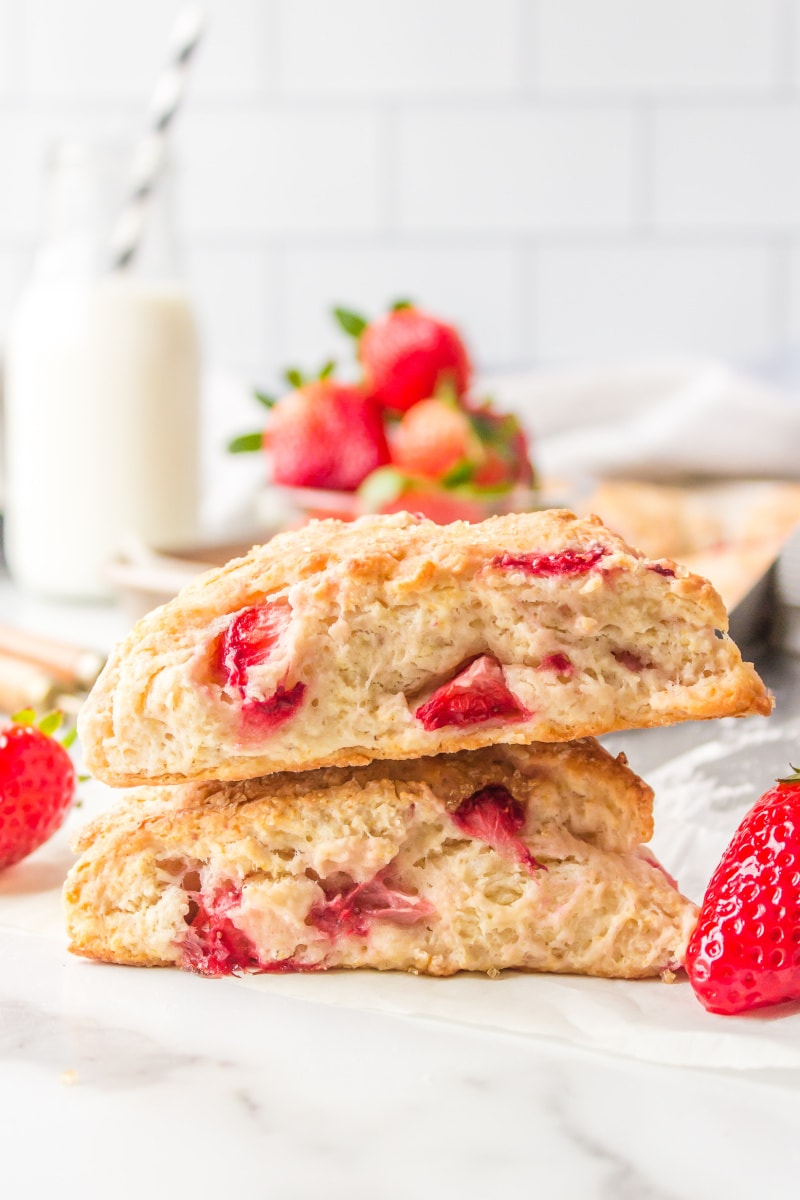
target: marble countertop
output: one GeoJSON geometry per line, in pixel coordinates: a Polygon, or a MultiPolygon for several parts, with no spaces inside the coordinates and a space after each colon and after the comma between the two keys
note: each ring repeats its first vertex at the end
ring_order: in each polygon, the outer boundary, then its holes
{"type": "MultiPolygon", "coordinates": [[[[0,1193],[11,1200],[31,1196],[140,1198],[174,1195],[198,1200],[236,1190],[276,1200],[491,1196],[500,1193],[628,1200],[750,1200],[767,1186],[774,1197],[796,1196],[800,1158],[800,1070],[702,1070],[637,1062],[530,1036],[503,1034],[462,1024],[297,999],[276,989],[252,991],[231,980],[206,980],[177,972],[107,967],[72,959],[57,935],[19,931],[8,918],[9,889],[0,894],[0,1022],[0,1193]]],[[[112,609],[57,608],[24,600],[0,584],[0,618],[102,646],[122,630],[122,618],[112,609]]],[[[626,735],[625,748],[635,768],[647,771],[704,735],[696,726],[626,735]]],[[[22,891],[52,890],[68,863],[64,842],[31,859],[15,886],[22,891]]],[[[765,674],[784,697],[784,714],[800,712],[800,671],[766,661],[765,674]]]]}

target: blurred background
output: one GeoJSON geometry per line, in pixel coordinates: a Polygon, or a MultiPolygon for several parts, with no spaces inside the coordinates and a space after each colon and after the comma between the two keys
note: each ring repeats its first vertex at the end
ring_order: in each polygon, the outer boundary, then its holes
{"type": "MultiPolygon", "coordinates": [[[[341,348],[326,311],[335,300],[374,310],[397,295],[409,294],[461,324],[481,367],[490,369],[680,352],[714,353],[746,362],[767,357],[800,337],[800,5],[791,0],[405,0],[210,0],[206,30],[175,131],[177,222],[186,268],[203,331],[205,359],[267,381],[287,361],[315,361],[341,348]]],[[[171,0],[0,0],[0,339],[28,267],[40,220],[45,149],[59,134],[138,134],[179,5],[171,0]]]]}

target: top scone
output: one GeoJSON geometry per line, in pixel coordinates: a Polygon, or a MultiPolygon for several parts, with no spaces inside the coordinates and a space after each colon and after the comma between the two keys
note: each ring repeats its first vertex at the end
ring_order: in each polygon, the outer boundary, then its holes
{"type": "Polygon", "coordinates": [[[551,510],[443,526],[407,515],[317,522],[284,535],[192,583],[174,601],[144,617],[112,655],[82,712],[79,726],[89,769],[111,785],[208,779],[236,780],[277,772],[431,755],[498,743],[566,740],[623,728],[667,724],[687,719],[770,712],[771,702],[760,679],[725,633],[728,616],[711,584],[669,561],[650,561],[607,530],[597,518],[579,519],[569,512],[551,510]]]}

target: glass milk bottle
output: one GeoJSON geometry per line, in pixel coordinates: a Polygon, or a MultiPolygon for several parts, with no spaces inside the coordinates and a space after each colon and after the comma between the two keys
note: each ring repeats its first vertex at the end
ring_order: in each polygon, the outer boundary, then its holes
{"type": "Polygon", "coordinates": [[[51,160],[43,236],[31,277],[14,314],[8,336],[5,373],[6,553],[12,576],[20,585],[56,598],[102,598],[108,596],[107,566],[132,539],[153,546],[177,546],[194,538],[198,497],[198,341],[190,304],[176,268],[167,203],[167,179],[162,176],[148,207],[141,242],[126,269],[112,270],[111,232],[124,204],[131,156],[119,150],[70,143],[59,146],[51,160]]]}

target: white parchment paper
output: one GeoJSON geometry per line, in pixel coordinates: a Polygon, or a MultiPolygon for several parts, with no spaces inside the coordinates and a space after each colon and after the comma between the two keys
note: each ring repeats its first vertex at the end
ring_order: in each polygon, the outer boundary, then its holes
{"type": "MultiPolygon", "coordinates": [[[[520,1036],[546,1038],[651,1062],[726,1069],[800,1068],[800,1009],[781,1008],[735,1018],[712,1016],[701,1007],[684,976],[670,986],[658,980],[629,982],[508,973],[496,980],[468,975],[439,979],[375,972],[331,972],[310,975],[250,976],[235,981],[234,985],[317,1003],[453,1022],[520,1036]]],[[[679,878],[683,891],[697,900],[741,816],[791,760],[800,760],[800,720],[778,725],[755,718],[746,722],[724,721],[708,724],[708,740],[648,775],[656,794],[656,853],[679,878]]],[[[60,885],[70,860],[64,832],[36,855],[0,877],[0,926],[64,940],[59,901],[60,885]]],[[[109,801],[109,790],[89,784],[84,809],[69,819],[72,829],[109,801]]]]}

